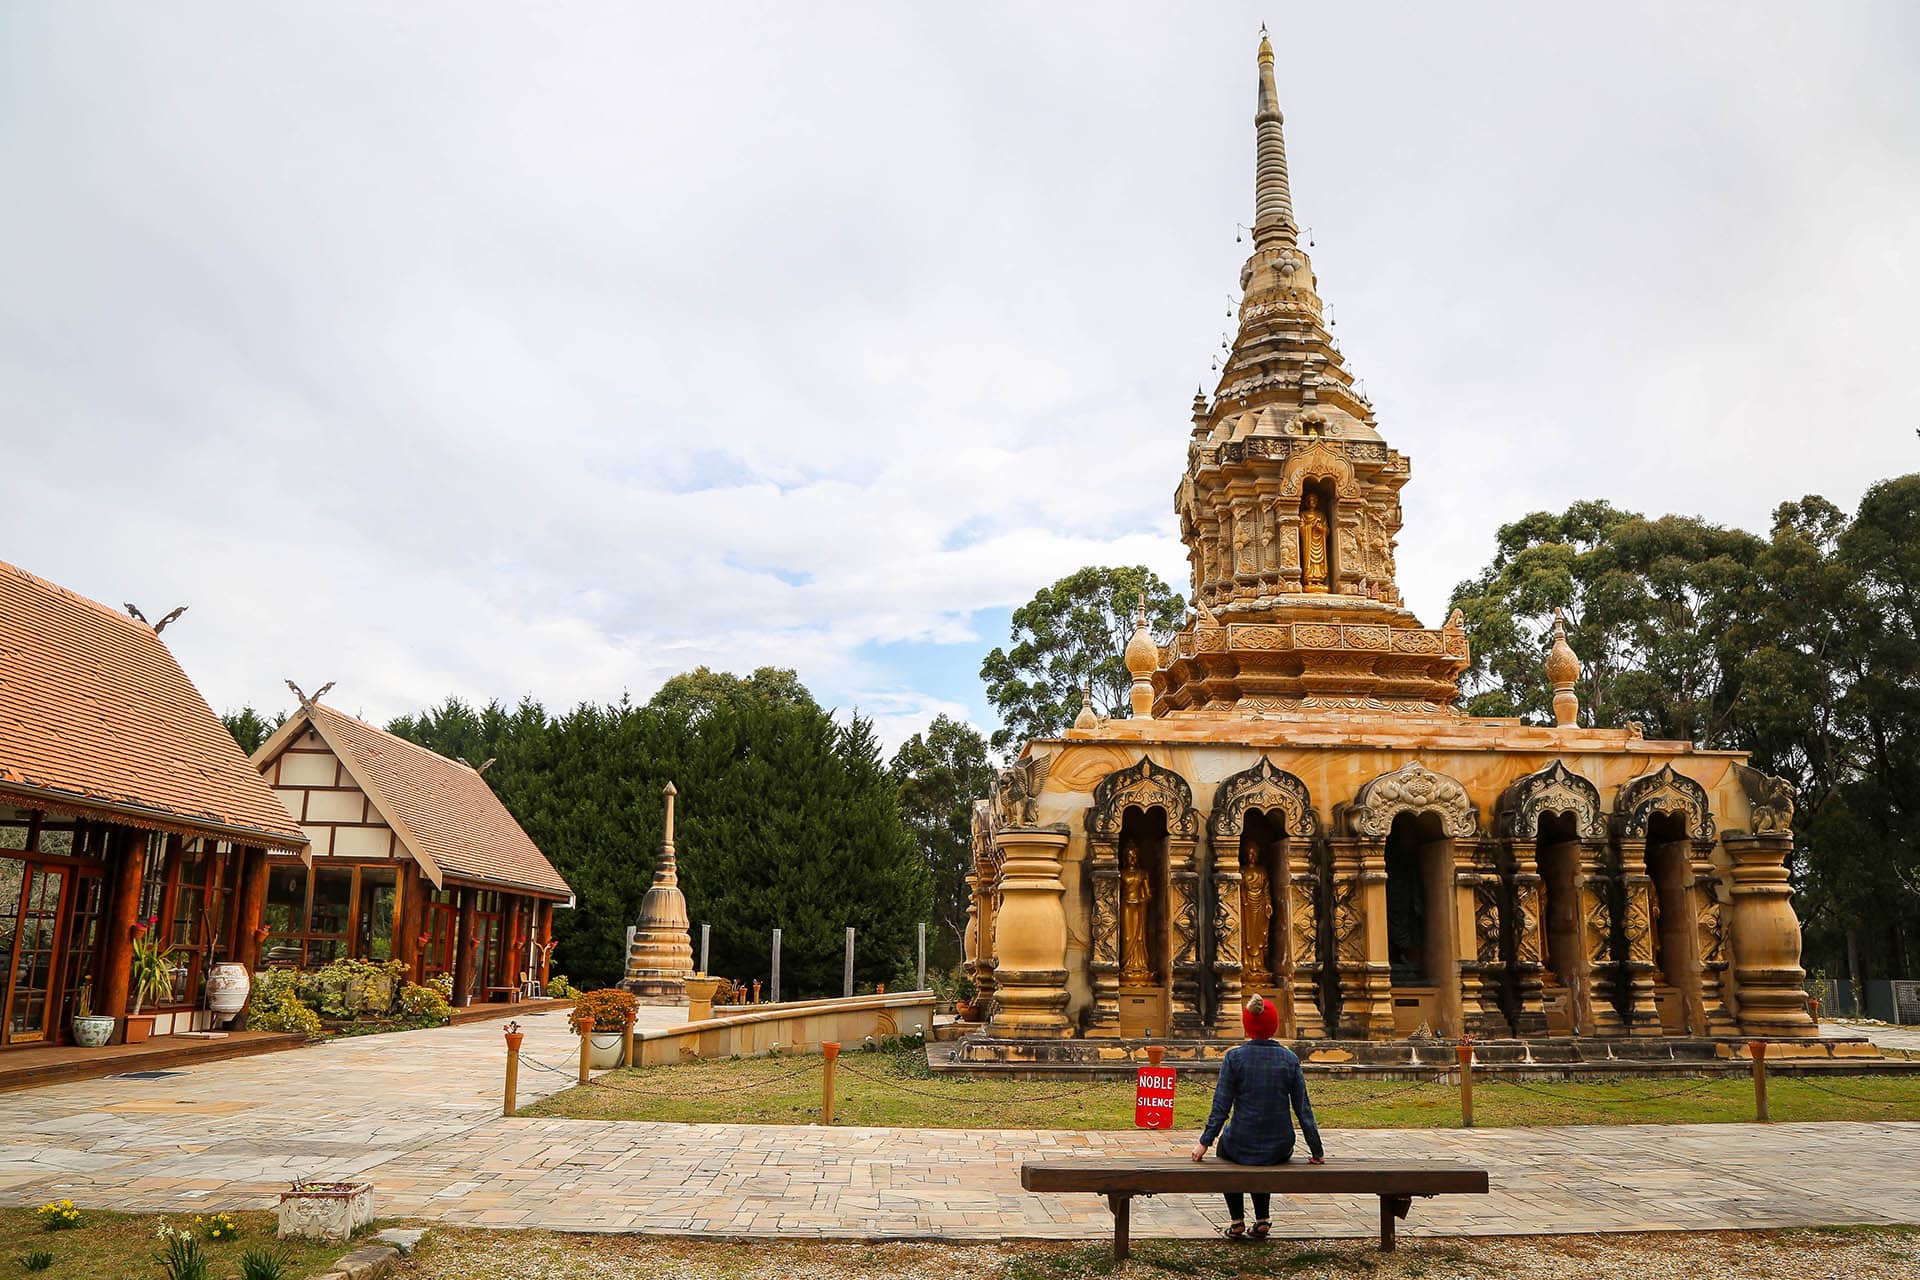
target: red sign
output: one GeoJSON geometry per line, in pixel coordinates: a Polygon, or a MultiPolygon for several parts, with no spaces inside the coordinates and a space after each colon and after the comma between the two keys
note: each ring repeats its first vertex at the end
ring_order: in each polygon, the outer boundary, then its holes
{"type": "Polygon", "coordinates": [[[1138,1068],[1136,1096],[1136,1127],[1147,1129],[1171,1130],[1174,1122],[1175,1073],[1172,1067],[1163,1065],[1145,1065],[1138,1068]]]}

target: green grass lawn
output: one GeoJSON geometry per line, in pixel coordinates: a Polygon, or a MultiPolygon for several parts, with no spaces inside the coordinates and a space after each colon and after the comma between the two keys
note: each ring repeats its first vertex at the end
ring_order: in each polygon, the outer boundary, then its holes
{"type": "MultiPolygon", "coordinates": [[[[837,1075],[836,1124],[947,1128],[1132,1129],[1134,1084],[1129,1080],[1087,1081],[931,1076],[918,1052],[843,1053],[837,1075]]],[[[713,1061],[607,1073],[588,1086],[571,1088],[520,1111],[522,1115],[598,1119],[807,1124],[819,1121],[822,1059],[811,1057],[713,1061]]],[[[1749,1078],[1667,1077],[1598,1083],[1475,1083],[1475,1120],[1482,1127],[1753,1121],[1753,1091],[1749,1078]]],[[[1450,1127],[1461,1121],[1456,1084],[1320,1079],[1308,1083],[1319,1123],[1324,1129],[1450,1127]]],[[[1770,1111],[1775,1120],[1920,1120],[1920,1076],[1852,1076],[1814,1081],[1777,1076],[1769,1080],[1770,1111]]],[[[1196,1074],[1176,1092],[1176,1129],[1199,1129],[1210,1106],[1213,1076],[1196,1074]]]]}
{"type": "MultiPolygon", "coordinates": [[[[46,1231],[31,1208],[0,1208],[0,1277],[37,1277],[51,1280],[160,1280],[165,1274],[155,1256],[160,1245],[155,1233],[162,1216],[115,1213],[81,1206],[81,1225],[70,1230],[46,1231]],[[24,1260],[37,1249],[53,1254],[53,1263],[43,1270],[29,1271],[24,1260]]],[[[329,1272],[335,1260],[355,1247],[275,1240],[275,1215],[270,1212],[238,1212],[228,1215],[241,1229],[238,1237],[229,1241],[202,1241],[201,1247],[209,1263],[208,1280],[227,1280],[239,1274],[241,1256],[249,1249],[282,1247],[290,1261],[283,1280],[301,1280],[329,1272]]],[[[194,1215],[166,1215],[169,1225],[189,1229],[194,1215]]]]}

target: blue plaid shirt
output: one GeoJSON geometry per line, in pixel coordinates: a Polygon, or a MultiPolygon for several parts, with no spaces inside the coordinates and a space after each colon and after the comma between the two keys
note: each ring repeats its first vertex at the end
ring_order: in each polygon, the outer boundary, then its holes
{"type": "Polygon", "coordinates": [[[1296,1114],[1313,1157],[1325,1155],[1297,1056],[1292,1051],[1271,1039],[1249,1041],[1228,1051],[1223,1060],[1210,1115],[1199,1142],[1208,1147],[1219,1137],[1218,1158],[1239,1164],[1268,1165],[1289,1162],[1296,1144],[1290,1113],[1296,1114]],[[1231,1112],[1232,1124],[1221,1136],[1231,1112]]]}

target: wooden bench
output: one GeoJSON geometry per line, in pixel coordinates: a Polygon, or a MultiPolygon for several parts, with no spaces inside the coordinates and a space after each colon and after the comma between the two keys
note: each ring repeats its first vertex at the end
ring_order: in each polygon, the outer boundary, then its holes
{"type": "Polygon", "coordinates": [[[1329,1194],[1370,1194],[1380,1197],[1380,1250],[1389,1252],[1395,1248],[1395,1221],[1407,1215],[1413,1197],[1452,1193],[1485,1194],[1489,1188],[1487,1171],[1448,1163],[1339,1160],[1316,1166],[1305,1162],[1268,1166],[1238,1166],[1210,1157],[1202,1163],[1186,1159],[1131,1160],[1089,1159],[1022,1164],[1021,1185],[1030,1192],[1090,1192],[1106,1196],[1114,1220],[1114,1255],[1117,1261],[1129,1255],[1130,1200],[1137,1195],[1172,1194],[1217,1194],[1232,1191],[1296,1195],[1329,1194]]]}
{"type": "Polygon", "coordinates": [[[488,1002],[500,1002],[511,1003],[518,1002],[521,998],[520,988],[516,986],[500,985],[484,987],[484,993],[488,1002]]]}

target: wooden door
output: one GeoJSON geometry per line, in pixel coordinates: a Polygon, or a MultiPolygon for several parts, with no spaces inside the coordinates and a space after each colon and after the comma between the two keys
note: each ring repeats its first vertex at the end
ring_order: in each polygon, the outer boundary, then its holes
{"type": "Polygon", "coordinates": [[[36,1043],[46,1039],[60,1005],[58,952],[62,899],[69,873],[66,868],[7,859],[0,866],[0,953],[6,954],[4,1010],[0,1010],[0,1044],[36,1043]]]}

